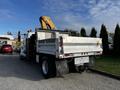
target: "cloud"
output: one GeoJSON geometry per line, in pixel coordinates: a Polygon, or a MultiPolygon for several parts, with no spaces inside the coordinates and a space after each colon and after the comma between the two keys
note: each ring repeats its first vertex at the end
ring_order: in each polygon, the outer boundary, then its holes
{"type": "Polygon", "coordinates": [[[112,32],[113,32],[113,31],[115,27],[116,23],[120,23],[120,1],[118,0],[115,1],[111,0],[101,0],[97,3],[99,4],[97,4],[89,10],[90,14],[92,18],[93,22],[102,24],[103,23],[107,25],[108,26],[108,30],[112,32]]]}
{"type": "MultiPolygon", "coordinates": [[[[80,0],[76,1],[72,0],[68,1],[69,0],[57,0],[59,1],[55,0],[47,1],[49,0],[44,0],[42,1],[47,2],[42,6],[44,7],[44,11],[47,12],[47,16],[48,14],[52,14],[49,16],[53,16],[55,19],[57,23],[57,25],[60,29],[64,27],[65,28],[73,28],[71,29],[75,28],[73,29],[78,30],[83,26],[81,25],[86,26],[82,24],[84,24],[86,19],[83,19],[82,15],[84,15],[79,13],[81,12],[85,12],[82,10],[84,9],[80,7],[83,6],[84,8],[83,2],[84,4],[84,0],[80,0]]],[[[87,16],[86,17],[87,19],[87,16]]]]}
{"type": "Polygon", "coordinates": [[[0,5],[0,20],[4,20],[8,19],[13,18],[13,16],[14,12],[13,12],[11,7],[14,6],[11,0],[1,0],[0,5]]]}
{"type": "Polygon", "coordinates": [[[0,3],[0,8],[8,8],[12,6],[13,6],[12,0],[1,0],[0,3]]]}
{"type": "MultiPolygon", "coordinates": [[[[85,27],[88,32],[90,32],[90,30],[92,27],[96,27],[98,31],[99,29],[100,31],[100,27],[103,23],[108,26],[107,27],[109,31],[113,31],[113,30],[115,27],[116,23],[120,23],[120,0],[35,0],[35,2],[31,4],[30,2],[28,6],[32,6],[33,4],[33,8],[31,9],[30,10],[32,11],[26,11],[20,8],[17,8],[17,11],[15,7],[19,7],[20,6],[16,4],[19,3],[14,1],[10,0],[2,0],[2,2],[0,4],[0,21],[3,20],[11,19],[9,21],[14,18],[16,19],[14,21],[21,23],[19,22],[24,22],[30,20],[29,22],[33,20],[29,19],[33,16],[34,16],[36,21],[36,17],[40,15],[47,15],[51,17],[55,23],[58,28],[59,29],[63,29],[68,28],[72,29],[77,30],[79,31],[81,27],[85,27]],[[21,10],[23,14],[19,14],[21,10]],[[35,13],[30,13],[30,12],[34,12],[35,13]],[[36,6],[34,6],[35,3],[36,6]],[[10,7],[12,8],[9,8],[10,7]],[[26,13],[23,13],[24,12],[26,13]],[[30,14],[32,15],[29,15],[30,14]]],[[[27,8],[26,2],[24,2],[23,7],[25,4],[27,8]]],[[[22,0],[21,2],[23,3],[22,0]]],[[[29,10],[29,9],[25,9],[28,10],[29,10]]]]}
{"type": "Polygon", "coordinates": [[[3,19],[7,18],[5,19],[12,18],[14,16],[12,14],[14,13],[7,9],[0,9],[0,19],[1,19],[5,18],[3,19]]]}
{"type": "Polygon", "coordinates": [[[85,27],[87,29],[91,28],[89,27],[91,26],[87,25],[84,23],[82,22],[85,22],[83,18],[81,18],[83,17],[79,15],[75,15],[71,13],[66,13],[59,15],[56,17],[57,21],[59,21],[58,24],[58,26],[59,24],[58,29],[70,29],[78,31],[80,31],[81,27],[85,27]]]}
{"type": "Polygon", "coordinates": [[[76,0],[78,1],[71,0],[67,1],[69,0],[42,0],[46,2],[43,6],[44,8],[44,10],[48,11],[48,14],[51,13],[53,14],[51,16],[55,17],[56,21],[58,24],[59,28],[67,27],[68,28],[80,29],[82,26],[85,27],[90,30],[93,26],[100,30],[100,27],[102,23],[106,24],[109,30],[109,31],[113,31],[113,30],[115,27],[116,23],[120,23],[120,1],[118,0],[87,0],[89,1],[83,0],[76,0]]]}

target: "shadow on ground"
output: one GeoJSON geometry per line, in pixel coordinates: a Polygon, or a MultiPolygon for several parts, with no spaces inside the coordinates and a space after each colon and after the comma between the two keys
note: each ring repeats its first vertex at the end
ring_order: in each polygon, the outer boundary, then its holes
{"type": "Polygon", "coordinates": [[[0,77],[14,77],[24,79],[36,81],[44,79],[43,78],[41,74],[40,68],[38,64],[27,62],[19,60],[19,55],[0,55],[0,77]]]}

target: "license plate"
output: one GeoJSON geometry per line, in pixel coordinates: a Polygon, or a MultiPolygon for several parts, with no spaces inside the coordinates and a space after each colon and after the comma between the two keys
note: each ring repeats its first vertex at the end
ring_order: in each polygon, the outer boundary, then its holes
{"type": "Polygon", "coordinates": [[[75,65],[83,65],[85,63],[89,63],[89,57],[78,57],[80,58],[75,58],[75,63],[74,61],[75,65]]]}

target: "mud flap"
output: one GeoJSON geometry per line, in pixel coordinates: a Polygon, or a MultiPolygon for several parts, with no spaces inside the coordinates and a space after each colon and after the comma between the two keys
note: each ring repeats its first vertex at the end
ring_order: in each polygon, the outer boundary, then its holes
{"type": "Polygon", "coordinates": [[[56,61],[56,70],[57,76],[61,76],[65,74],[69,73],[69,68],[67,62],[67,60],[62,60],[64,61],[56,61]]]}

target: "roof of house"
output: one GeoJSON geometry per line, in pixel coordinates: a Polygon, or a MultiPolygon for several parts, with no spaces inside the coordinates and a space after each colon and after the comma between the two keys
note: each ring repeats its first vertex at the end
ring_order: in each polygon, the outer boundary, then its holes
{"type": "Polygon", "coordinates": [[[3,39],[14,40],[14,37],[11,35],[0,35],[0,39],[3,39]]]}

